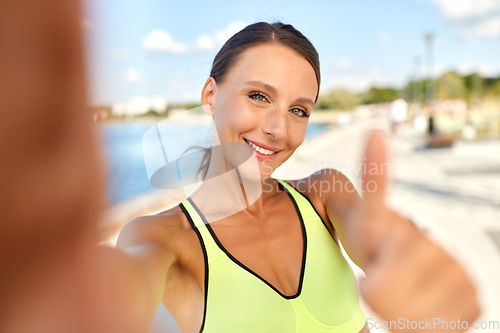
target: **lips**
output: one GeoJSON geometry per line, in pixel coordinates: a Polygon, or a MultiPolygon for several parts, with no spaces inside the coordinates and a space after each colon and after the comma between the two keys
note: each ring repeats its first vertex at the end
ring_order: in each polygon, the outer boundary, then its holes
{"type": "Polygon", "coordinates": [[[279,151],[277,148],[272,147],[268,146],[258,143],[245,139],[244,139],[246,143],[250,145],[255,151],[263,155],[268,156],[273,155],[279,151]]]}

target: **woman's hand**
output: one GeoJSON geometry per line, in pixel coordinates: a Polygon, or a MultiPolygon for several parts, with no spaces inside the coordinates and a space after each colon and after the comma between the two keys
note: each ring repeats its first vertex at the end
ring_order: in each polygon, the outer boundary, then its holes
{"type": "Polygon", "coordinates": [[[479,310],[476,298],[476,290],[462,268],[442,249],[427,238],[411,223],[385,206],[384,195],[386,191],[388,174],[382,167],[388,166],[385,139],[381,133],[371,133],[365,155],[365,171],[372,170],[363,176],[363,186],[364,200],[358,202],[346,222],[349,227],[350,238],[356,238],[358,246],[362,249],[365,264],[363,268],[367,276],[361,283],[360,288],[361,294],[369,306],[382,317],[383,321],[395,321],[399,329],[411,329],[417,331],[447,331],[447,327],[454,332],[466,330],[479,315],[479,310]]]}
{"type": "Polygon", "coordinates": [[[116,249],[96,247],[97,227],[102,206],[104,169],[100,165],[95,146],[90,113],[86,106],[82,36],[80,1],[52,0],[34,1],[0,1],[0,104],[2,108],[0,115],[0,272],[0,332],[72,333],[103,332],[146,332],[162,295],[164,284],[158,282],[168,267],[170,256],[157,246],[140,245],[127,249],[130,256],[116,249]],[[154,260],[163,262],[163,266],[155,264],[154,260]],[[148,267],[159,267],[156,272],[148,267]]]}

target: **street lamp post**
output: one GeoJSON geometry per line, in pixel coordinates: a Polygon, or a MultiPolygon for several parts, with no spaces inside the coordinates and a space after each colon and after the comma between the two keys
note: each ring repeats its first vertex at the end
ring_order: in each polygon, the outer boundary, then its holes
{"type": "Polygon", "coordinates": [[[414,65],[413,86],[413,93],[412,91],[413,99],[412,97],[413,103],[419,104],[419,96],[421,92],[418,88],[417,86],[417,82],[419,77],[420,61],[420,57],[416,56],[414,59],[414,65]]]}
{"type": "Polygon", "coordinates": [[[434,33],[430,32],[425,35],[426,47],[426,57],[427,62],[426,75],[427,78],[426,83],[426,104],[430,106],[433,104],[435,95],[434,70],[434,63],[433,65],[434,60],[433,47],[433,43],[435,38],[434,33]]]}

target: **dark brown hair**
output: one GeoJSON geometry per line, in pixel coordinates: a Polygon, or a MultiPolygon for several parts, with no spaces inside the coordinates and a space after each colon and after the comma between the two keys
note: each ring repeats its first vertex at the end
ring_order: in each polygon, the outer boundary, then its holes
{"type": "MultiPolygon", "coordinates": [[[[316,102],[319,93],[320,81],[320,66],[318,53],[310,41],[300,32],[291,25],[277,22],[271,24],[266,22],[257,22],[247,26],[227,40],[215,57],[211,69],[210,76],[214,78],[217,83],[222,83],[226,74],[236,62],[240,54],[250,47],[262,44],[278,44],[286,46],[295,51],[309,62],[315,71],[318,87],[318,91],[315,98],[316,102]]],[[[208,149],[203,158],[198,174],[202,175],[203,180],[206,175],[210,161],[212,149],[208,149]]]]}
{"type": "Polygon", "coordinates": [[[318,92],[315,99],[316,100],[319,92],[320,80],[320,69],[318,53],[310,41],[300,32],[291,25],[278,22],[272,24],[265,22],[260,22],[249,25],[231,37],[222,47],[215,57],[210,74],[210,76],[214,78],[217,83],[221,83],[224,79],[224,77],[228,71],[237,60],[239,55],[245,50],[256,45],[268,43],[274,43],[289,47],[307,60],[311,65],[315,72],[318,85],[318,92]]]}

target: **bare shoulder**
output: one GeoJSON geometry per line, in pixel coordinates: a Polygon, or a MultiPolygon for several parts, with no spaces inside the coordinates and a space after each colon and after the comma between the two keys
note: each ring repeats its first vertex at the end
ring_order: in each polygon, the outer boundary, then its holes
{"type": "Polygon", "coordinates": [[[335,169],[326,168],[318,171],[302,179],[287,181],[292,186],[309,199],[309,200],[323,220],[329,224],[335,229],[338,218],[342,218],[353,206],[356,202],[361,199],[353,183],[341,172],[335,169]]]}
{"type": "Polygon", "coordinates": [[[122,230],[118,238],[117,247],[122,248],[132,247],[138,245],[150,244],[159,246],[167,250],[176,252],[175,250],[177,242],[182,242],[184,237],[190,233],[192,229],[186,217],[178,205],[166,211],[153,215],[144,216],[138,217],[128,222],[122,230]]]}
{"type": "Polygon", "coordinates": [[[305,178],[296,180],[292,180],[286,181],[300,192],[310,198],[316,197],[320,198],[323,203],[326,196],[332,196],[338,199],[341,197],[359,197],[356,189],[353,183],[341,172],[335,169],[326,168],[316,172],[305,178]]]}

